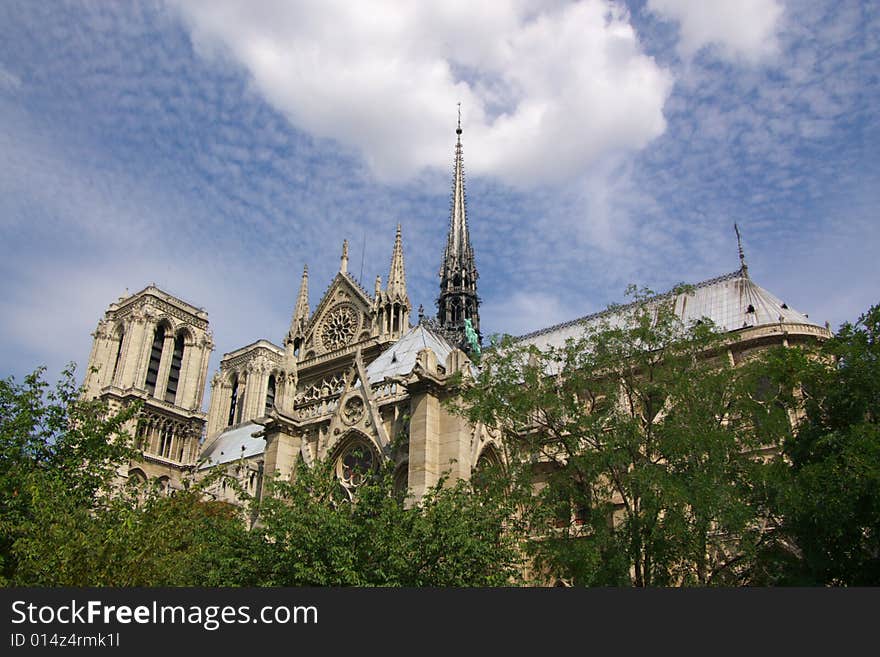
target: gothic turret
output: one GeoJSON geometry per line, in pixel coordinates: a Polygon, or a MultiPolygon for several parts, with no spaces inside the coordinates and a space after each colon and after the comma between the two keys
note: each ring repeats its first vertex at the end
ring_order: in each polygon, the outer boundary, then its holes
{"type": "Polygon", "coordinates": [[[308,266],[306,265],[303,271],[300,288],[291,322],[289,331],[284,341],[285,349],[292,355],[297,353],[300,347],[305,333],[305,329],[309,319],[308,271],[308,266]]]}
{"type": "Polygon", "coordinates": [[[411,305],[407,292],[405,271],[400,224],[398,224],[385,292],[381,291],[380,280],[377,276],[376,289],[375,309],[379,335],[390,338],[398,338],[409,329],[409,316],[411,305]]]}
{"type": "Polygon", "coordinates": [[[462,129],[459,114],[459,122],[456,130],[457,138],[456,142],[449,232],[439,273],[440,281],[440,294],[437,302],[439,325],[458,346],[468,348],[465,332],[467,319],[480,341],[479,300],[477,293],[477,282],[478,274],[470,241],[467,221],[465,188],[462,145],[461,140],[462,129]]]}

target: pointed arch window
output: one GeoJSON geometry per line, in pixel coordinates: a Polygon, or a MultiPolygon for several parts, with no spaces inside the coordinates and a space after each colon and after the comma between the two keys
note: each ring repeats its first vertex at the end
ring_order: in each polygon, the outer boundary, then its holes
{"type": "Polygon", "coordinates": [[[353,498],[357,488],[368,480],[371,474],[375,472],[378,466],[376,454],[366,441],[361,439],[355,439],[339,455],[336,465],[336,474],[339,482],[349,498],[353,498]]]}
{"type": "Polygon", "coordinates": [[[164,325],[158,325],[155,330],[146,377],[145,384],[146,391],[151,395],[155,395],[157,381],[165,337],[165,329],[164,325]]]}
{"type": "Polygon", "coordinates": [[[231,426],[235,420],[238,401],[238,378],[237,376],[233,378],[231,389],[229,412],[227,426],[231,426]]]}
{"type": "Polygon", "coordinates": [[[162,429],[160,437],[159,455],[165,458],[170,458],[172,439],[173,441],[173,435],[171,427],[167,426],[162,429]]]}
{"type": "Polygon", "coordinates": [[[265,413],[268,414],[274,407],[277,384],[275,374],[269,376],[267,387],[265,409],[265,413]]]}
{"type": "Polygon", "coordinates": [[[165,394],[165,402],[176,403],[178,386],[179,382],[183,357],[184,345],[184,336],[180,332],[175,339],[173,352],[165,394]]]}
{"type": "Polygon", "coordinates": [[[109,384],[112,384],[115,380],[118,372],[121,359],[123,345],[125,334],[124,327],[120,326],[117,332],[117,341],[118,339],[116,354],[112,373],[109,384]]]}

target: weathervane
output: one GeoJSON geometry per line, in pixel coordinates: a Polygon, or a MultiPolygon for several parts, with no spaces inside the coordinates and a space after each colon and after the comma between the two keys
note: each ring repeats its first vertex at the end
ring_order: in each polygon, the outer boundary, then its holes
{"type": "Polygon", "coordinates": [[[736,222],[734,225],[735,231],[737,238],[738,248],[738,252],[741,265],[741,269],[744,275],[748,275],[748,268],[745,259],[744,252],[742,244],[741,235],[736,222]]]}

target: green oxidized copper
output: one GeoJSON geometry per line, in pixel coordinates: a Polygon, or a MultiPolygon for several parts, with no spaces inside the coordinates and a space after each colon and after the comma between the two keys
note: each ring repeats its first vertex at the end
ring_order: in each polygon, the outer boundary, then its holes
{"type": "Polygon", "coordinates": [[[478,337],[473,327],[470,319],[466,318],[464,321],[464,327],[466,339],[472,352],[476,354],[481,354],[481,349],[479,344],[478,337]]]}

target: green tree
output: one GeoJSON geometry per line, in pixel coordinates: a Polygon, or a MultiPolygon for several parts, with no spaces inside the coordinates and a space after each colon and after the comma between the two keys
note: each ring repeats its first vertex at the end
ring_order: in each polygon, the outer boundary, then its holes
{"type": "Polygon", "coordinates": [[[475,384],[464,388],[461,410],[473,421],[500,428],[513,458],[509,475],[528,482],[534,493],[522,508],[535,538],[530,547],[537,566],[549,578],[589,585],[700,585],[737,583],[748,577],[757,554],[767,539],[768,514],[765,493],[773,464],[768,447],[779,446],[791,430],[784,408],[760,390],[764,372],[759,363],[737,368],[730,363],[726,346],[731,337],[717,332],[707,321],[685,326],[674,312],[672,295],[660,298],[631,289],[635,300],[585,328],[582,338],[568,341],[564,347],[541,350],[507,339],[483,353],[481,372],[475,384]]]}
{"type": "Polygon", "coordinates": [[[121,489],[115,485],[119,466],[138,456],[124,427],[139,409],[136,404],[114,412],[102,401],[86,400],[76,386],[72,365],[52,391],[44,380],[42,368],[27,377],[21,385],[9,378],[0,382],[0,553],[3,583],[25,586],[140,586],[221,584],[239,574],[232,565],[249,540],[238,511],[224,504],[203,501],[199,488],[167,498],[151,485],[121,489]]]}
{"type": "Polygon", "coordinates": [[[506,530],[510,510],[488,492],[474,492],[465,481],[450,487],[439,485],[416,504],[408,504],[394,489],[390,472],[377,472],[358,488],[352,501],[341,488],[328,464],[318,464],[311,469],[300,463],[294,483],[274,481],[270,495],[259,504],[259,525],[252,532],[260,538],[251,555],[257,577],[253,584],[275,586],[477,586],[513,584],[519,572],[520,554],[515,536],[506,530]]]}
{"type": "Polygon", "coordinates": [[[12,579],[18,565],[21,548],[15,547],[28,525],[50,511],[49,498],[60,501],[55,510],[61,515],[71,508],[89,509],[102,503],[103,494],[114,477],[116,466],[132,456],[131,439],[124,430],[125,423],[138,411],[135,405],[113,413],[103,402],[82,399],[75,383],[73,366],[68,366],[54,390],[43,379],[43,369],[38,369],[19,384],[11,377],[0,381],[0,516],[0,576],[4,582],[12,579]]]}
{"type": "Polygon", "coordinates": [[[791,465],[790,480],[778,490],[778,511],[785,518],[774,570],[770,575],[771,580],[783,583],[818,585],[880,585],[880,305],[874,305],[855,324],[847,323],[814,354],[784,354],[776,361],[778,377],[800,392],[796,409],[801,415],[796,436],[786,442],[785,453],[791,465]]]}

